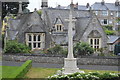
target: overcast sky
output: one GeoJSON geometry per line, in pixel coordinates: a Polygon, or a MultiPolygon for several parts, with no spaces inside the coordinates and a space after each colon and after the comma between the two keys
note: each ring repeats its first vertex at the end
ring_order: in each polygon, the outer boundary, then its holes
{"type": "MultiPolygon", "coordinates": [[[[48,0],[48,3],[49,7],[54,7],[58,5],[65,6],[69,5],[71,1],[72,0],[48,0]]],[[[40,9],[41,7],[40,8],[41,4],[41,0],[29,0],[30,3],[28,7],[32,12],[34,9],[35,8],[40,9]]],[[[73,0],[74,3],[77,3],[78,1],[79,5],[87,5],[85,4],[90,3],[90,5],[91,5],[96,2],[100,2],[103,0],[73,0]]],[[[106,3],[113,3],[117,0],[105,0],[106,3]]]]}

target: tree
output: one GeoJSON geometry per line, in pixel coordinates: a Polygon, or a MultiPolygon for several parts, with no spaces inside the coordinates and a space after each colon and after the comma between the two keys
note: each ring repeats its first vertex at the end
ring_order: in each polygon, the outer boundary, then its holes
{"type": "Polygon", "coordinates": [[[76,43],[76,45],[74,47],[74,52],[75,56],[80,55],[89,55],[93,53],[94,53],[94,49],[88,44],[84,42],[80,42],[76,43]]]}
{"type": "MultiPolygon", "coordinates": [[[[2,2],[2,19],[8,14],[6,13],[17,14],[18,13],[19,7],[19,2],[2,2]]],[[[28,7],[29,2],[23,2],[22,5],[23,10],[27,8],[25,7],[28,7]]]]}

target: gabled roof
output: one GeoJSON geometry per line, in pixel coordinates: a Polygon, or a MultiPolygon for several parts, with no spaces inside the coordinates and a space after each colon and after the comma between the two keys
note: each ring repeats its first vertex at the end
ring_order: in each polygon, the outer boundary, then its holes
{"type": "Polygon", "coordinates": [[[62,19],[58,16],[55,20],[54,24],[63,24],[63,23],[62,19]]]}

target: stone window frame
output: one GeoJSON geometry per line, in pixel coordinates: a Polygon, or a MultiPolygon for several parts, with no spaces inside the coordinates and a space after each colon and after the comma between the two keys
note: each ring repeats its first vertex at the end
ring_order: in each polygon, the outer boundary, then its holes
{"type": "Polygon", "coordinates": [[[63,32],[63,26],[64,28],[63,24],[56,24],[55,27],[56,32],[63,32]]]}
{"type": "Polygon", "coordinates": [[[32,50],[37,49],[44,49],[45,47],[45,33],[26,33],[25,35],[26,39],[25,37],[26,41],[26,45],[29,45],[27,46],[31,47],[32,50]],[[29,39],[31,35],[31,40],[29,40],[29,39]],[[36,36],[35,38],[33,37],[36,36]],[[40,36],[40,37],[39,38],[39,36],[40,36]],[[35,39],[35,40],[34,41],[34,39],[35,39]],[[34,44],[35,44],[35,45],[34,46],[34,44]]]}
{"type": "Polygon", "coordinates": [[[101,38],[89,38],[89,42],[90,46],[96,50],[96,51],[101,48],[101,38]]]}

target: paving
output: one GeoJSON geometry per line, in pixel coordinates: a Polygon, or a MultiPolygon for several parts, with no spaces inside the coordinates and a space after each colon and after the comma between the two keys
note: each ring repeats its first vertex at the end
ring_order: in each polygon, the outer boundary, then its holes
{"type": "MultiPolygon", "coordinates": [[[[117,66],[111,66],[97,65],[78,65],[78,68],[82,69],[95,70],[105,70],[118,71],[119,69],[119,67],[117,66]]],[[[32,66],[38,68],[36,67],[47,68],[62,68],[63,66],[63,64],[58,64],[48,63],[50,64],[46,63],[32,63],[32,66]]],[[[2,61],[4,62],[0,62],[0,65],[7,66],[20,66],[25,62],[21,62],[7,61],[2,61]]]]}

